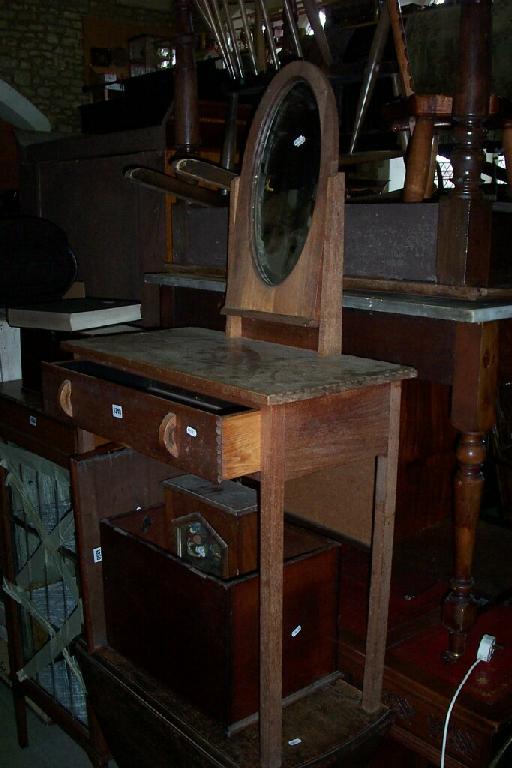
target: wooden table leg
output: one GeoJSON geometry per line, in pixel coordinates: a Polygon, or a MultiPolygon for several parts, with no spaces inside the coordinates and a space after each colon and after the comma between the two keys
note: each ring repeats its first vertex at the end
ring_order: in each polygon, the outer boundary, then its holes
{"type": "Polygon", "coordinates": [[[396,483],[399,437],[400,408],[401,388],[400,384],[391,384],[390,389],[390,420],[387,455],[378,457],[375,494],[374,525],[372,541],[372,565],[370,589],[368,624],[366,640],[366,656],[363,683],[362,705],[366,712],[375,712],[381,705],[382,684],[387,632],[387,625],[393,545],[396,493],[396,483]]]}
{"type": "Polygon", "coordinates": [[[461,324],[457,327],[451,421],[461,434],[457,452],[458,468],[455,481],[455,568],[450,592],[443,605],[443,623],[449,632],[449,647],[444,657],[448,661],[454,661],[464,654],[467,634],[473,625],[476,615],[476,607],[472,594],[472,563],[484,478],[482,469],[485,458],[485,435],[495,423],[495,404],[497,389],[498,349],[498,323],[479,324],[461,324]]]}
{"type": "Polygon", "coordinates": [[[481,174],[484,155],[485,124],[488,118],[491,74],[491,48],[492,0],[465,0],[460,6],[458,61],[452,111],[453,132],[455,143],[452,153],[453,177],[454,190],[440,202],[439,213],[437,267],[437,281],[445,284],[484,286],[489,285],[491,268],[492,206],[481,190],[481,174]]]}
{"type": "Polygon", "coordinates": [[[457,453],[458,468],[455,483],[455,574],[451,582],[451,591],[445,602],[443,610],[443,621],[450,633],[450,645],[444,656],[447,661],[454,661],[464,654],[466,637],[476,618],[477,608],[472,593],[474,581],[471,574],[476,532],[480,509],[484,481],[483,466],[485,458],[485,435],[481,433],[466,433],[461,435],[457,453]]]}
{"type": "Polygon", "coordinates": [[[197,149],[200,143],[198,99],[197,88],[197,76],[194,45],[195,41],[192,18],[192,0],[178,0],[174,6],[175,28],[177,33],[175,37],[176,63],[174,70],[174,110],[175,114],[174,133],[174,142],[176,150],[176,155],[183,156],[193,154],[197,149]]]}
{"type": "Polygon", "coordinates": [[[270,407],[262,410],[262,454],[260,516],[260,744],[261,766],[265,768],[280,768],[282,756],[282,612],[283,578],[283,517],[285,476],[284,455],[284,408],[270,407]]]}
{"type": "Polygon", "coordinates": [[[434,127],[433,118],[418,117],[409,146],[406,165],[406,173],[403,197],[404,202],[422,202],[425,196],[431,163],[433,131],[434,127]]]}

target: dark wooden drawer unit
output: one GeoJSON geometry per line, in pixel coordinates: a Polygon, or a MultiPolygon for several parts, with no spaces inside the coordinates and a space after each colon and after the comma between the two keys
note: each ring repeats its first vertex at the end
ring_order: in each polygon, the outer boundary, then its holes
{"type": "Polygon", "coordinates": [[[258,540],[258,508],[256,491],[234,481],[225,481],[220,484],[214,484],[192,475],[183,475],[164,482],[166,512],[171,526],[170,547],[172,552],[195,567],[223,578],[235,577],[257,570],[258,540]]]}
{"type": "MultiPolygon", "coordinates": [[[[257,712],[259,699],[259,577],[255,574],[228,580],[222,580],[193,568],[169,553],[167,544],[169,531],[163,508],[137,511],[102,521],[101,533],[108,644],[228,727],[257,712]]],[[[339,548],[334,542],[287,524],[285,539],[283,646],[283,695],[289,695],[334,672],[337,667],[336,656],[339,548]]]]}
{"type": "Polygon", "coordinates": [[[56,420],[43,413],[40,393],[26,392],[23,388],[20,380],[0,384],[0,438],[13,443],[27,450],[42,456],[62,466],[68,466],[70,456],[92,450],[104,441],[95,435],[77,428],[74,424],[56,420]]]}
{"type": "Polygon", "coordinates": [[[170,461],[173,465],[216,482],[260,470],[260,413],[233,403],[201,395],[147,378],[88,361],[76,360],[57,364],[43,364],[43,393],[45,410],[53,416],[67,419],[82,427],[162,461],[170,461]]]}

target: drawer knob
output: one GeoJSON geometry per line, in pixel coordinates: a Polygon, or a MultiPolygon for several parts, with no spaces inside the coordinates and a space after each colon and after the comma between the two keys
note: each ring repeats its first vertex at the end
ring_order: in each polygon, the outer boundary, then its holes
{"type": "Polygon", "coordinates": [[[73,409],[71,396],[72,394],[72,385],[70,380],[64,380],[61,384],[58,391],[58,402],[60,406],[63,411],[67,416],[72,417],[73,415],[73,409]]]}
{"type": "Polygon", "coordinates": [[[177,418],[175,413],[168,413],[162,420],[159,427],[159,444],[163,447],[174,457],[178,457],[178,448],[176,440],[176,436],[177,418]]]}

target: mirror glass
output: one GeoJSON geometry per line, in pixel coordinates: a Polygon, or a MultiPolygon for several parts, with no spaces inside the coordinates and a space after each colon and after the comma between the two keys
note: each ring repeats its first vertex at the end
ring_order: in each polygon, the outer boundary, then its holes
{"type": "Polygon", "coordinates": [[[254,232],[254,260],[261,278],[269,285],[278,285],[290,274],[299,259],[307,237],[315,205],[315,197],[320,168],[321,144],[321,130],[319,113],[315,96],[309,85],[303,81],[299,81],[288,91],[277,105],[267,125],[259,155],[259,162],[256,168],[256,181],[253,200],[254,232]]]}

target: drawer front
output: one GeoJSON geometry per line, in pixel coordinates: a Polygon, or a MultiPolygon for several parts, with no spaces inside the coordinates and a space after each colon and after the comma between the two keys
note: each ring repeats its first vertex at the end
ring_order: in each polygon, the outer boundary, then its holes
{"type": "MultiPolygon", "coordinates": [[[[101,536],[108,644],[141,667],[154,674],[197,707],[228,726],[254,713],[258,709],[259,603],[259,580],[257,574],[227,581],[203,574],[169,554],[167,549],[158,545],[158,534],[152,541],[132,532],[133,517],[137,524],[145,514],[141,511],[101,521],[101,536]],[[134,625],[144,627],[144,635],[133,631],[134,625]]],[[[286,696],[335,671],[338,603],[339,547],[317,536],[314,544],[306,537],[304,551],[297,558],[285,559],[283,577],[283,692],[286,696]]],[[[300,529],[286,524],[284,539],[302,540],[303,534],[300,529]]],[[[163,510],[146,510],[152,527],[162,525],[163,510]]]]}
{"type": "Polygon", "coordinates": [[[57,364],[43,364],[43,396],[46,413],[67,420],[116,442],[129,446],[142,453],[216,482],[260,470],[260,418],[258,412],[247,411],[221,416],[116,383],[61,367],[57,364]]]}
{"type": "Polygon", "coordinates": [[[0,436],[5,440],[14,442],[22,447],[39,455],[43,455],[59,464],[67,466],[69,457],[78,451],[76,431],[73,425],[63,423],[55,420],[38,411],[12,401],[6,398],[0,398],[0,436]]]}

